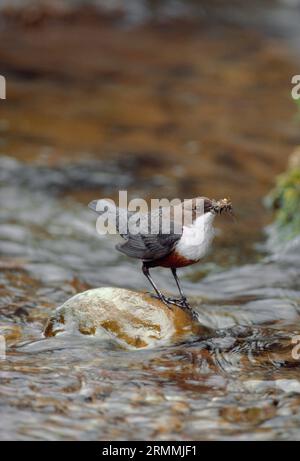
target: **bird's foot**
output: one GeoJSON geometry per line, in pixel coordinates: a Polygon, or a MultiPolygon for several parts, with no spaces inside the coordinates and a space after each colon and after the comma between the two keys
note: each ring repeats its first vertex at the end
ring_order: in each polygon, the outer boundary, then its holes
{"type": "Polygon", "coordinates": [[[175,298],[165,298],[165,301],[170,304],[176,305],[177,306],[189,313],[189,314],[192,318],[194,321],[198,321],[198,315],[196,311],[191,307],[187,300],[188,299],[184,297],[179,299],[175,298]]]}
{"type": "MultiPolygon", "coordinates": [[[[149,293],[151,297],[159,300],[165,304],[170,310],[171,308],[169,304],[172,304],[170,303],[168,302],[168,298],[163,295],[159,296],[159,295],[153,293],[149,293]]],[[[175,303],[171,303],[173,304],[175,303]]]]}
{"type": "Polygon", "coordinates": [[[161,301],[170,309],[172,309],[171,305],[175,305],[189,312],[190,315],[192,316],[193,320],[198,320],[198,315],[190,305],[185,297],[181,298],[180,299],[176,298],[167,297],[162,294],[161,297],[156,294],[150,292],[150,296],[161,301]]]}
{"type": "Polygon", "coordinates": [[[161,298],[159,295],[155,294],[151,294],[151,297],[158,299],[165,303],[167,305],[175,305],[182,308],[191,309],[186,297],[177,299],[179,298],[166,297],[165,295],[161,295],[161,298]]]}
{"type": "Polygon", "coordinates": [[[182,308],[191,309],[189,304],[186,298],[174,298],[168,297],[170,298],[165,297],[166,301],[170,304],[172,304],[182,308]]]}

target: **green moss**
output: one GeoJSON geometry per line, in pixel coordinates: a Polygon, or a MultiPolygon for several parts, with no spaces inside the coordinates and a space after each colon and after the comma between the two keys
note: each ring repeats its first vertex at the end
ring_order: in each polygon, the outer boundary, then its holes
{"type": "Polygon", "coordinates": [[[274,225],[278,234],[279,239],[283,241],[287,241],[300,234],[300,167],[296,167],[279,176],[277,179],[275,188],[271,192],[266,198],[266,204],[268,208],[275,210],[275,221],[274,225]]]}

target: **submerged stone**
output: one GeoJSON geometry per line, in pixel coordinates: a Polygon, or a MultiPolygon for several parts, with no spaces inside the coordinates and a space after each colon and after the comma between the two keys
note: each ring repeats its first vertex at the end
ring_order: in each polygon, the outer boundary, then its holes
{"type": "Polygon", "coordinates": [[[92,289],[78,294],[66,301],[62,306],[58,307],[53,317],[48,320],[44,332],[46,337],[55,336],[60,333],[77,331],[85,335],[106,334],[120,345],[126,348],[145,348],[168,343],[176,343],[195,335],[208,335],[208,329],[201,326],[190,317],[189,313],[176,306],[169,308],[160,301],[146,294],[119,288],[107,287],[92,289]]]}

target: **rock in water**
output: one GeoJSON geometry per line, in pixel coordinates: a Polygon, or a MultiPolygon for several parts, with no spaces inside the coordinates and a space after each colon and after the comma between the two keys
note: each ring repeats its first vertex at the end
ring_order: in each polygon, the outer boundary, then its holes
{"type": "Polygon", "coordinates": [[[76,331],[86,335],[94,335],[105,332],[120,345],[130,349],[145,348],[163,344],[179,342],[193,335],[200,335],[207,336],[208,330],[194,321],[188,313],[175,306],[169,308],[160,301],[147,294],[140,293],[124,289],[107,287],[88,290],[71,298],[56,310],[55,315],[48,320],[44,333],[46,337],[54,336],[60,333],[76,331]]]}

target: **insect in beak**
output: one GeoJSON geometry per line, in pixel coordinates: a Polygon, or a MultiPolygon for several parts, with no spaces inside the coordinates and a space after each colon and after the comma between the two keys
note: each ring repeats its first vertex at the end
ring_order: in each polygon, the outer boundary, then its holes
{"type": "Polygon", "coordinates": [[[236,218],[234,214],[232,204],[230,200],[230,199],[225,198],[218,201],[214,201],[213,210],[218,214],[228,214],[235,222],[236,220],[236,218]]]}

